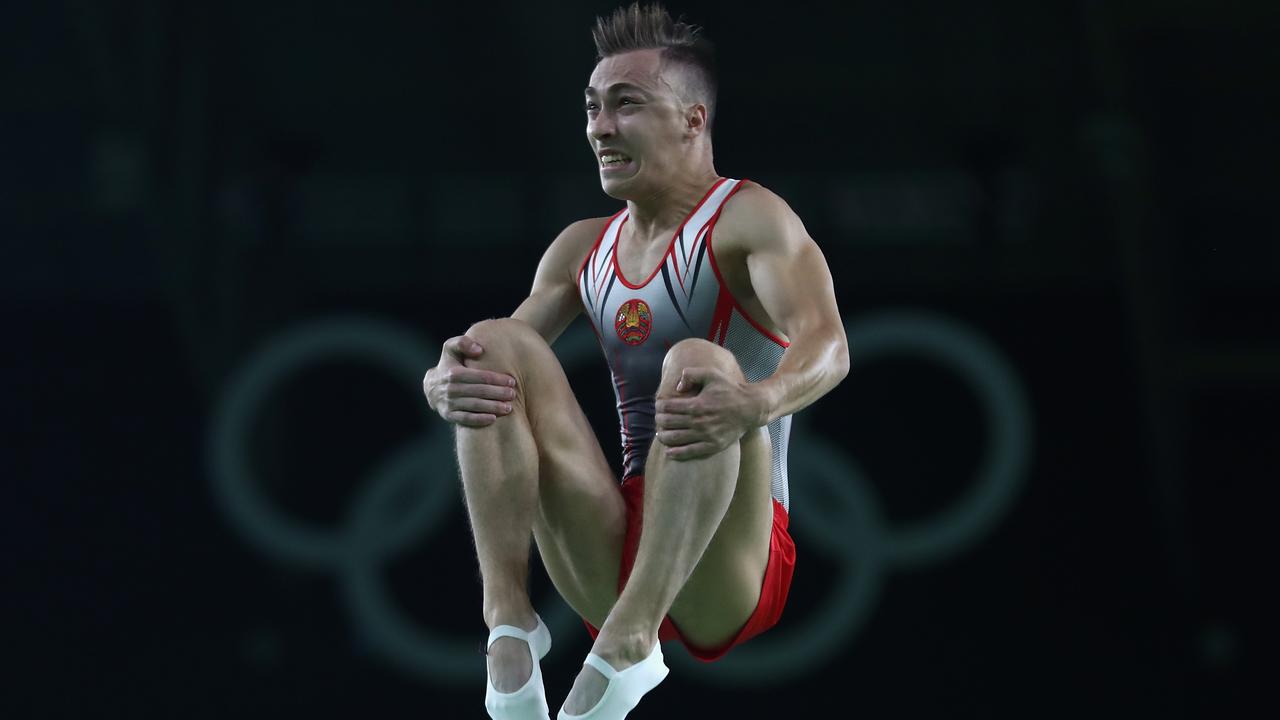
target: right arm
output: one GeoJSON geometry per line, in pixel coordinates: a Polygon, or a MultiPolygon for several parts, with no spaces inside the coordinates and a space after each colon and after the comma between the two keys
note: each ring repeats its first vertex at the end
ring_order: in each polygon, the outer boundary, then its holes
{"type": "Polygon", "coordinates": [[[577,285],[577,272],[608,218],[596,218],[576,222],[565,228],[546,250],[538,266],[530,294],[510,316],[514,319],[521,320],[533,326],[550,346],[583,309],[577,285]]]}
{"type": "MultiPolygon", "coordinates": [[[[444,344],[439,364],[427,372],[423,382],[423,391],[431,408],[449,422],[470,427],[483,427],[493,423],[497,417],[508,413],[504,401],[514,397],[515,379],[509,375],[465,367],[465,360],[482,357],[483,349],[474,339],[461,335],[449,339],[444,344]]],[[[608,218],[596,218],[576,222],[565,228],[549,246],[539,263],[530,294],[512,314],[512,318],[528,323],[550,344],[559,336],[582,309],[577,287],[577,271],[608,218]]]]}

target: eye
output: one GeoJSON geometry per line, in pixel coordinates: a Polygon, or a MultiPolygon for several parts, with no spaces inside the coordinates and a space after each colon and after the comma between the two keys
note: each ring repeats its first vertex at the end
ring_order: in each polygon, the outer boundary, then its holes
{"type": "Polygon", "coordinates": [[[587,102],[585,105],[585,111],[590,112],[597,110],[598,106],[593,102],[587,102]]]}
{"type": "Polygon", "coordinates": [[[619,101],[619,105],[628,104],[635,104],[635,100],[633,98],[624,96],[619,101]]]}

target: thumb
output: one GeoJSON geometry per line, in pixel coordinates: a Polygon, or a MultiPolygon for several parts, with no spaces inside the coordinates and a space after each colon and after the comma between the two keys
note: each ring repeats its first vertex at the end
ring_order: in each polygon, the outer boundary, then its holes
{"type": "Polygon", "coordinates": [[[463,335],[451,339],[445,344],[449,354],[459,359],[472,358],[476,358],[483,354],[483,348],[474,340],[468,336],[463,335]]]}
{"type": "Polygon", "coordinates": [[[713,369],[707,368],[692,367],[682,370],[681,377],[677,384],[677,392],[684,392],[692,391],[696,388],[700,388],[706,385],[709,380],[713,377],[714,373],[713,369]]]}

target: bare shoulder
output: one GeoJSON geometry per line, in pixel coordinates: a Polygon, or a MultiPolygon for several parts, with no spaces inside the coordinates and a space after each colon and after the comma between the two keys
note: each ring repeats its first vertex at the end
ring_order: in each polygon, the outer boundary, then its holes
{"type": "Polygon", "coordinates": [[[564,228],[548,247],[539,266],[539,273],[555,277],[568,277],[571,285],[576,285],[576,277],[577,271],[608,223],[611,217],[596,217],[575,221],[564,228]]]}
{"type": "Polygon", "coordinates": [[[745,179],[740,190],[735,192],[725,204],[717,224],[717,248],[732,248],[745,251],[776,250],[797,246],[810,239],[802,221],[785,200],[761,184],[745,179]]]}
{"type": "Polygon", "coordinates": [[[606,216],[583,219],[574,222],[567,226],[553,242],[553,246],[560,245],[559,251],[568,256],[569,264],[575,272],[579,266],[596,242],[601,236],[611,217],[606,216]]]}
{"type": "Polygon", "coordinates": [[[588,250],[600,236],[612,216],[587,218],[575,221],[566,227],[557,238],[555,242],[560,242],[574,249],[588,250]]]}

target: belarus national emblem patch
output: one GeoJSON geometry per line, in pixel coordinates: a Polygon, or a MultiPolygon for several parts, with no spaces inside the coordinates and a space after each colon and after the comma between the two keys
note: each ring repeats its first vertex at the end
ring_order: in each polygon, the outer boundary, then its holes
{"type": "Polygon", "coordinates": [[[628,345],[634,346],[642,344],[649,337],[652,321],[650,307],[641,299],[632,299],[623,303],[616,313],[615,320],[615,329],[619,338],[628,345]]]}

